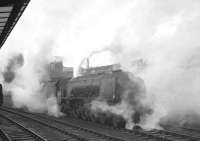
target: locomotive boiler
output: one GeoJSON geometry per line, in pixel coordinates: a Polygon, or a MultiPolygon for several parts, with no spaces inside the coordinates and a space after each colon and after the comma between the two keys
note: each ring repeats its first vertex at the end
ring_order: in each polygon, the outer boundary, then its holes
{"type": "Polygon", "coordinates": [[[144,113],[144,109],[138,101],[139,95],[145,94],[144,82],[139,78],[135,77],[132,79],[130,78],[130,74],[119,69],[113,69],[113,65],[110,66],[107,66],[92,68],[82,71],[82,75],[71,79],[59,80],[56,85],[56,93],[60,107],[62,112],[66,113],[67,115],[82,119],[109,125],[119,128],[124,128],[126,123],[124,119],[123,119],[121,115],[114,114],[111,112],[102,112],[101,110],[95,111],[91,110],[91,105],[92,101],[96,100],[101,102],[101,101],[106,103],[110,106],[114,106],[120,103],[123,99],[126,94],[126,100],[133,106],[135,113],[133,116],[133,120],[136,124],[140,122],[140,116],[144,113]]]}

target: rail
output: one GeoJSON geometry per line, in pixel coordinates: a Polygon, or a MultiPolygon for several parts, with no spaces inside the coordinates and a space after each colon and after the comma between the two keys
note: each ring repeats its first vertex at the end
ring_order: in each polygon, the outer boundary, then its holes
{"type": "Polygon", "coordinates": [[[1,107],[0,109],[7,112],[24,117],[24,118],[28,118],[46,126],[48,126],[48,127],[59,131],[72,137],[82,141],[87,141],[96,138],[96,139],[100,139],[116,141],[126,141],[123,139],[107,135],[102,134],[85,128],[68,124],[65,123],[57,120],[53,120],[49,118],[45,118],[39,115],[36,115],[31,113],[23,112],[23,115],[21,110],[20,113],[16,111],[14,111],[10,109],[9,110],[1,107]],[[70,130],[64,130],[64,128],[66,129],[66,127],[70,127],[70,130]],[[79,131],[80,133],[76,134],[78,133],[75,131],[79,131]],[[86,135],[87,134],[91,134],[89,135],[87,135],[87,138],[86,135]],[[24,115],[24,114],[28,114],[29,115],[24,115]],[[90,136],[92,137],[90,138],[89,136],[90,136]],[[94,135],[90,135],[92,134],[94,135]]]}
{"type": "MultiPolygon", "coordinates": [[[[0,114],[0,117],[5,119],[11,123],[12,124],[14,125],[12,126],[18,126],[24,133],[24,134],[28,133],[31,137],[38,140],[39,141],[48,141],[42,137],[30,129],[27,128],[21,124],[2,114],[0,114]]],[[[12,139],[11,134],[6,133],[6,131],[1,128],[0,133],[1,131],[2,136],[5,141],[11,141],[15,139],[12,139]]],[[[14,134],[16,134],[15,132],[14,134]]]]}
{"type": "MultiPolygon", "coordinates": [[[[153,129],[155,130],[146,131],[142,129],[135,129],[131,130],[123,129],[114,129],[117,130],[120,132],[122,132],[134,135],[136,137],[140,136],[141,140],[149,139],[156,140],[161,141],[159,140],[166,141],[184,140],[191,141],[200,141],[200,137],[194,136],[187,134],[182,133],[170,130],[161,130],[153,129]]],[[[80,127],[80,126],[64,122],[54,118],[48,117],[44,115],[34,114],[23,111],[15,112],[19,110],[14,111],[8,108],[4,109],[3,110],[10,112],[14,113],[12,114],[17,114],[21,116],[27,117],[40,122],[47,124],[46,126],[50,126],[51,129],[52,127],[48,123],[63,125],[63,127],[71,127],[71,136],[73,136],[77,137],[77,134],[75,134],[74,135],[73,130],[76,130],[80,132],[83,131],[88,133],[95,134],[96,136],[101,138],[101,137],[106,140],[123,141],[125,141],[125,139],[112,136],[100,133],[87,128],[88,127],[80,127]]],[[[81,137],[81,135],[78,135],[78,138],[81,140],[91,140],[88,138],[81,137]]],[[[64,129],[59,128],[57,129],[61,131],[62,132],[67,132],[62,130],[64,129]]]]}
{"type": "Polygon", "coordinates": [[[0,135],[3,140],[4,141],[12,141],[12,139],[7,135],[9,134],[5,133],[5,132],[1,127],[0,130],[0,135]]]}

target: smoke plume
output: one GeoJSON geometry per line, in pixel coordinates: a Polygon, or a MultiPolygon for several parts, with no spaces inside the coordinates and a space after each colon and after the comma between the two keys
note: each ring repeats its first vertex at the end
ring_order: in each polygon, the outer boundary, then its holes
{"type": "Polygon", "coordinates": [[[10,83],[14,80],[15,76],[16,71],[15,73],[15,71],[21,67],[22,67],[24,63],[24,59],[22,54],[17,54],[13,56],[11,56],[13,57],[8,60],[9,61],[8,64],[5,69],[3,73],[3,77],[5,82],[8,83],[10,83]]]}
{"type": "MultiPolygon", "coordinates": [[[[135,73],[141,78],[143,79],[146,86],[146,97],[141,100],[150,107],[153,107],[154,111],[152,115],[145,117],[141,124],[143,127],[150,128],[160,127],[160,122],[165,121],[171,122],[176,121],[176,125],[181,125],[185,123],[190,122],[193,116],[198,117],[199,113],[199,79],[199,55],[200,45],[198,37],[200,32],[199,30],[199,10],[200,2],[196,1],[167,1],[163,2],[154,0],[156,1],[126,1],[118,7],[117,2],[114,8],[106,14],[110,17],[105,20],[108,24],[96,24],[110,40],[104,40],[104,36],[98,36],[102,32],[95,30],[97,32],[93,38],[98,39],[110,47],[112,52],[111,56],[113,57],[115,62],[120,62],[124,70],[135,73]],[[145,60],[146,64],[142,71],[135,71],[135,67],[131,63],[139,58],[145,60]],[[114,32],[106,29],[112,29],[115,27],[114,32]],[[115,14],[109,16],[114,10],[115,14]],[[116,9],[120,11],[120,13],[117,12],[116,9]],[[183,119],[180,121],[176,120],[178,119],[183,119]],[[116,15],[118,18],[114,19],[116,15]]],[[[97,59],[107,63],[110,60],[106,60],[103,55],[97,59]]],[[[109,6],[109,2],[104,5],[109,6]]]]}

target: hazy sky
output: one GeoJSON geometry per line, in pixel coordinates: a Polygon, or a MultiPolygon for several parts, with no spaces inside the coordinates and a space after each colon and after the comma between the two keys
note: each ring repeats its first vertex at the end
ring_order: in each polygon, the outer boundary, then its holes
{"type": "MultiPolygon", "coordinates": [[[[196,39],[198,34],[199,10],[200,1],[196,0],[188,1],[190,0],[169,0],[165,1],[155,0],[147,1],[149,0],[126,0],[122,1],[118,0],[83,0],[85,1],[77,0],[61,0],[57,1],[51,0],[31,0],[27,8],[4,46],[5,52],[10,52],[10,50],[20,50],[28,54],[32,54],[40,48],[44,46],[51,46],[53,49],[53,55],[58,55],[63,57],[66,65],[72,66],[77,66],[82,58],[89,55],[93,50],[98,50],[106,47],[110,47],[117,44],[122,44],[124,51],[128,52],[134,50],[140,50],[144,48],[149,48],[155,52],[160,47],[160,43],[166,42],[167,44],[179,42],[179,38],[186,40],[193,35],[194,44],[198,44],[196,39]],[[157,45],[152,48],[152,43],[157,45]],[[172,41],[168,42],[171,37],[172,41]],[[183,34],[188,32],[188,35],[183,34]]],[[[104,60],[104,64],[109,61],[113,62],[113,59],[108,52],[98,56],[95,62],[100,62],[97,60],[104,60]]]]}
{"type": "Polygon", "coordinates": [[[26,53],[32,53],[47,44],[53,48],[53,55],[58,55],[63,56],[65,60],[65,64],[70,65],[77,65],[83,57],[88,56],[91,51],[100,49],[111,44],[116,33],[125,23],[127,19],[128,14],[131,1],[126,1],[122,2],[113,0],[109,1],[101,0],[88,0],[84,1],[78,0],[61,0],[57,1],[51,0],[46,1],[44,0],[32,0],[29,4],[23,15],[16,26],[4,47],[5,48],[12,48],[14,51],[19,49],[26,53]]]}

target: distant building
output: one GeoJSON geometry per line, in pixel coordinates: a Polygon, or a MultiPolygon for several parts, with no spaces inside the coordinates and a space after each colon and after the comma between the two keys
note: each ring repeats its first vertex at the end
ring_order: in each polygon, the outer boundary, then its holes
{"type": "Polygon", "coordinates": [[[63,64],[62,60],[55,60],[55,61],[50,63],[48,67],[48,72],[50,76],[50,78],[53,82],[54,81],[62,79],[67,79],[67,78],[71,79],[73,76],[73,68],[71,67],[64,67],[63,64]]]}

